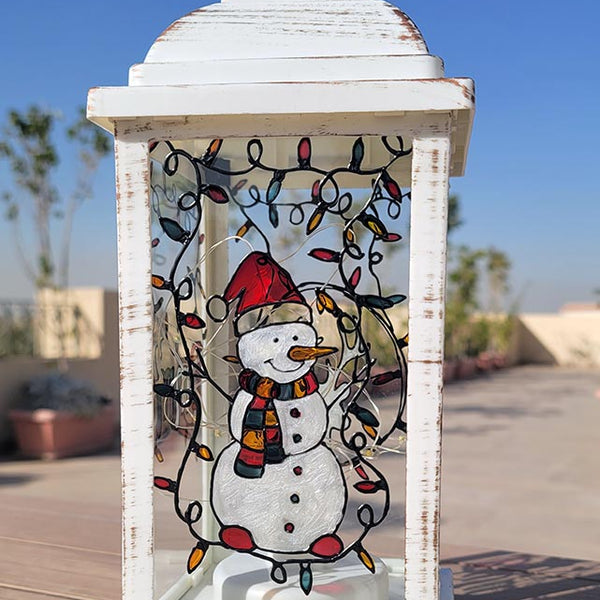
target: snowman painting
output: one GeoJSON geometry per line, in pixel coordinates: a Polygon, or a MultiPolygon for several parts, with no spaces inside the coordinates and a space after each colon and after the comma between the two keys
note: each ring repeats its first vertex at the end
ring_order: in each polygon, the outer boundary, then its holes
{"type": "Polygon", "coordinates": [[[344,515],[347,495],[344,477],[336,456],[324,443],[328,422],[327,406],[319,391],[319,383],[312,369],[317,359],[335,353],[337,348],[321,346],[312,322],[312,311],[286,271],[266,253],[254,251],[241,262],[224,292],[224,299],[235,307],[234,329],[237,337],[237,351],[242,370],[239,376],[239,387],[230,410],[229,425],[232,441],[219,455],[212,473],[211,505],[221,528],[219,536],[224,546],[240,551],[259,550],[278,553],[309,553],[320,558],[331,558],[343,552],[343,543],[336,533],[344,515]]]}
{"type": "MultiPolygon", "coordinates": [[[[313,587],[313,569],[322,579],[356,562],[369,587],[386,575],[362,544],[371,530],[383,523],[391,507],[390,487],[375,461],[383,452],[402,453],[407,365],[403,351],[409,340],[397,331],[398,314],[391,311],[407,298],[402,294],[384,295],[385,285],[379,275],[385,256],[384,248],[399,242],[403,236],[387,229],[400,215],[404,194],[388,171],[396,161],[410,153],[399,137],[395,146],[383,136],[382,147],[391,157],[384,165],[363,168],[364,143],[361,137],[354,140],[347,166],[315,167],[309,137],[298,141],[297,164],[285,167],[263,164],[263,144],[258,138],[247,141],[248,168],[234,172],[213,165],[224,140],[213,140],[200,158],[163,141],[162,176],[173,177],[185,163],[196,173],[196,187],[172,198],[163,181],[155,186],[157,235],[152,246],[177,248],[173,260],[154,272],[156,331],[163,331],[165,351],[156,352],[154,388],[160,432],[174,430],[187,440],[175,477],[156,474],[153,485],[163,493],[172,494],[175,511],[195,541],[186,563],[189,575],[199,569],[211,549],[226,548],[235,552],[216,565],[233,565],[239,575],[240,562],[271,563],[270,580],[283,585],[297,567],[299,588],[308,595],[313,587]],[[306,256],[322,264],[310,280],[296,284],[287,270],[272,257],[271,242],[286,215],[291,227],[302,226],[307,239],[329,240],[333,247],[306,247],[306,256]],[[220,243],[246,241],[251,249],[225,285],[208,297],[200,266],[220,243]],[[207,202],[237,208],[243,220],[235,235],[208,245],[200,229],[207,202]],[[301,172],[315,175],[309,198],[281,196],[282,182],[301,172]],[[368,179],[372,188],[367,201],[359,201],[335,179],[344,173],[368,179]],[[271,177],[265,195],[244,176],[256,171],[271,177]],[[237,357],[221,356],[219,348],[229,345],[230,324],[235,335],[237,357]],[[207,174],[229,175],[235,185],[229,189],[202,177],[207,174]],[[318,327],[333,346],[324,344],[305,294],[311,293],[318,315],[318,327]],[[236,385],[229,386],[230,363],[239,363],[236,385]],[[319,232],[336,224],[341,237],[323,236],[319,232]],[[224,448],[215,440],[228,428],[231,440],[224,448]],[[227,424],[221,408],[228,402],[227,424]],[[379,403],[388,393],[394,402],[379,403]],[[267,209],[268,221],[260,214],[267,209]]],[[[157,435],[157,446],[166,436],[157,435]]]]}

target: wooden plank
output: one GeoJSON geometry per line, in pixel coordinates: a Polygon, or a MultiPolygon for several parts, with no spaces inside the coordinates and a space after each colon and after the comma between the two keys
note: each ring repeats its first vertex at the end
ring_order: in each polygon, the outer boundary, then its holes
{"type": "Polygon", "coordinates": [[[411,218],[409,284],[409,322],[406,481],[406,569],[405,574],[406,600],[437,600],[439,596],[439,526],[441,447],[442,374],[444,327],[444,307],[446,264],[446,241],[450,139],[448,122],[446,131],[417,136],[413,140],[413,177],[411,191],[411,218]]]}
{"type": "Polygon", "coordinates": [[[192,85],[165,86],[105,87],[91,89],[88,96],[88,117],[94,120],[103,117],[116,120],[139,117],[157,118],[178,116],[259,115],[306,114],[313,113],[338,114],[405,111],[426,112],[461,110],[472,111],[474,102],[474,85],[472,79],[459,79],[403,80],[302,82],[192,85]]]}
{"type": "Polygon", "coordinates": [[[600,596],[600,583],[576,577],[570,577],[557,573],[549,573],[541,575],[527,571],[513,571],[501,568],[487,568],[482,565],[473,565],[450,561],[443,564],[451,567],[453,572],[455,592],[458,598],[462,600],[597,600],[600,596]]]}
{"type": "Polygon", "coordinates": [[[476,568],[513,572],[528,573],[536,577],[544,579],[579,579],[600,584],[600,565],[593,561],[528,554],[527,553],[492,550],[477,552],[466,552],[454,552],[445,561],[452,562],[476,568]]]}
{"type": "Polygon", "coordinates": [[[36,544],[25,541],[0,540],[0,551],[2,555],[2,567],[0,571],[0,597],[3,597],[4,589],[72,599],[97,600],[115,599],[119,597],[120,585],[119,571],[120,559],[119,555],[92,551],[84,552],[78,549],[36,544]]]}
{"type": "Polygon", "coordinates": [[[42,545],[47,544],[85,549],[120,556],[120,510],[113,507],[91,504],[82,505],[78,502],[39,498],[29,498],[4,494],[1,501],[2,509],[2,527],[0,533],[0,544],[4,540],[21,540],[35,542],[42,545]]]}
{"type": "Polygon", "coordinates": [[[62,595],[56,595],[43,590],[38,590],[24,586],[6,586],[0,583],[0,597],[4,600],[69,600],[69,598],[62,595]]]}
{"type": "Polygon", "coordinates": [[[148,147],[147,142],[120,134],[117,127],[115,138],[118,242],[120,338],[122,473],[123,513],[123,599],[128,600],[148,600],[153,598],[153,486],[153,454],[154,442],[152,376],[152,303],[151,282],[149,182],[148,147]]]}
{"type": "MultiPolygon", "coordinates": [[[[238,137],[247,138],[257,137],[262,138],[281,136],[285,137],[338,135],[350,136],[371,135],[404,136],[407,141],[423,129],[423,116],[416,114],[405,114],[401,111],[395,114],[368,113],[359,115],[317,114],[288,114],[282,117],[256,116],[250,119],[241,115],[221,116],[208,118],[191,116],[183,120],[174,118],[151,122],[147,118],[129,119],[122,121],[121,126],[124,133],[139,134],[145,133],[149,138],[178,140],[189,139],[206,139],[238,137]]],[[[434,129],[440,124],[445,123],[448,117],[447,113],[430,115],[428,121],[434,129]]]]}
{"type": "Polygon", "coordinates": [[[289,81],[292,72],[295,81],[335,81],[363,80],[368,81],[385,79],[392,73],[397,74],[401,73],[403,79],[430,79],[443,77],[443,62],[437,57],[426,55],[396,55],[394,56],[358,56],[349,61],[347,56],[330,57],[261,59],[255,63],[247,58],[227,60],[219,63],[217,69],[214,60],[196,60],[192,62],[172,63],[147,63],[135,65],[129,71],[129,85],[135,86],[146,85],[181,85],[198,84],[277,82],[283,83],[289,81]]]}
{"type": "Polygon", "coordinates": [[[375,54],[384,55],[396,53],[410,55],[427,54],[427,47],[418,29],[407,16],[391,4],[370,0],[254,0],[229,1],[214,3],[179,19],[164,31],[152,46],[146,58],[147,62],[170,63],[188,61],[193,57],[209,56],[217,60],[240,58],[263,58],[285,56],[346,56],[375,54]],[[226,39],[229,43],[216,43],[226,39]]]}
{"type": "MultiPolygon", "coordinates": [[[[88,118],[109,131],[113,130],[115,121],[140,119],[145,127],[157,129],[177,121],[187,127],[199,120],[205,132],[223,127],[222,137],[229,135],[241,136],[342,134],[355,135],[378,134],[395,135],[397,126],[403,127],[405,119],[397,119],[399,114],[416,117],[421,124],[435,122],[435,113],[453,114],[453,151],[451,175],[460,176],[464,171],[474,112],[474,85],[472,79],[456,79],[296,82],[194,85],[163,85],[114,88],[93,88],[88,95],[88,118]],[[395,126],[382,120],[387,117],[395,117],[395,126]],[[291,125],[293,118],[304,126],[297,129],[291,125]]],[[[197,136],[190,132],[179,139],[189,139],[197,136]]]]}

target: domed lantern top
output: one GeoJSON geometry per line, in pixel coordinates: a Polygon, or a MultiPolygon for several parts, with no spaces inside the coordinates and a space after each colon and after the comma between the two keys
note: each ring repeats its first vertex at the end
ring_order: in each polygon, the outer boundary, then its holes
{"type": "Polygon", "coordinates": [[[253,81],[318,81],[358,79],[376,80],[390,78],[413,79],[443,77],[442,60],[428,54],[427,46],[414,23],[396,7],[376,0],[331,0],[323,2],[301,1],[292,2],[268,0],[252,3],[245,0],[227,0],[196,11],[178,20],[160,35],[151,48],[143,64],[134,66],[131,73],[130,85],[151,85],[248,82],[253,81]]]}
{"type": "Polygon", "coordinates": [[[326,0],[318,2],[310,0],[261,0],[255,3],[244,0],[224,0],[219,3],[195,11],[175,22],[161,34],[149,53],[146,62],[177,62],[190,52],[201,52],[206,58],[282,58],[298,56],[354,56],[376,54],[390,55],[394,54],[411,55],[428,53],[426,45],[415,24],[400,10],[388,3],[370,0],[326,0]],[[236,40],[221,39],[220,45],[213,43],[220,33],[224,33],[234,27],[241,36],[236,40]]]}
{"type": "MultiPolygon", "coordinates": [[[[463,175],[474,110],[474,86],[470,79],[444,79],[443,60],[428,53],[427,45],[415,24],[401,10],[380,0],[256,0],[225,0],[195,11],[173,23],[153,43],[144,61],[131,67],[128,88],[92,88],[88,100],[88,117],[112,133],[118,119],[149,118],[153,120],[185,118],[188,125],[197,117],[253,115],[255,125],[260,115],[303,113],[303,130],[271,131],[272,135],[305,134],[309,115],[370,113],[390,116],[399,112],[428,114],[451,113],[453,136],[450,176],[463,175]]],[[[243,130],[242,124],[225,134],[252,135],[261,128],[243,130]]],[[[369,133],[354,117],[353,122],[358,128],[347,133],[369,133]]]]}

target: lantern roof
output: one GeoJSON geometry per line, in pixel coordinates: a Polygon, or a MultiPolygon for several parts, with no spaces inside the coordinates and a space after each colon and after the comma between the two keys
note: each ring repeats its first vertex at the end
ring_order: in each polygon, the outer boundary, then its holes
{"type": "Polygon", "coordinates": [[[139,85],[223,83],[298,80],[312,81],[358,79],[373,80],[389,77],[407,79],[443,77],[443,62],[437,57],[429,55],[425,41],[415,24],[399,9],[380,0],[224,0],[193,12],[174,22],[153,43],[143,63],[131,68],[129,85],[139,85]]]}
{"type": "Polygon", "coordinates": [[[246,58],[328,56],[350,56],[370,54],[428,54],[427,47],[417,27],[402,11],[390,4],[377,0],[292,0],[221,0],[221,2],[201,8],[177,20],[160,35],[150,49],[145,62],[178,62],[182,60],[196,60],[203,57],[220,58],[246,58]]]}
{"type": "Polygon", "coordinates": [[[436,117],[451,119],[452,137],[451,176],[463,175],[474,112],[474,84],[470,78],[444,78],[443,60],[430,54],[418,27],[401,10],[381,0],[222,0],[191,13],[174,22],[152,44],[143,62],[130,67],[129,86],[93,88],[88,95],[88,118],[113,133],[118,122],[129,123],[137,119],[139,131],[169,127],[170,136],[201,123],[202,137],[237,137],[261,135],[313,135],[325,133],[334,119],[336,134],[359,135],[386,132],[393,136],[398,127],[398,119],[407,115],[403,122],[424,125],[436,117]]]}

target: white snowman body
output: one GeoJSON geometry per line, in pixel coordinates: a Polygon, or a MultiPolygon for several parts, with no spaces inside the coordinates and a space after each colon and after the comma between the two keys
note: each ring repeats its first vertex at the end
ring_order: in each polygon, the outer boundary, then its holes
{"type": "MultiPolygon", "coordinates": [[[[256,478],[239,477],[234,470],[234,464],[240,449],[244,416],[254,396],[245,390],[238,390],[229,415],[229,426],[233,441],[220,454],[214,466],[211,503],[221,525],[243,527],[250,532],[257,547],[263,550],[277,552],[306,552],[314,541],[322,536],[334,533],[343,518],[346,500],[346,489],[341,467],[332,451],[323,442],[328,423],[327,406],[318,391],[300,398],[273,401],[282,434],[282,445],[286,457],[281,463],[265,464],[263,476],[256,478]]],[[[315,360],[292,360],[288,354],[293,346],[311,347],[317,343],[316,331],[307,323],[293,322],[262,327],[241,336],[238,343],[238,356],[243,367],[282,384],[298,380],[309,372],[315,360]]]]}

